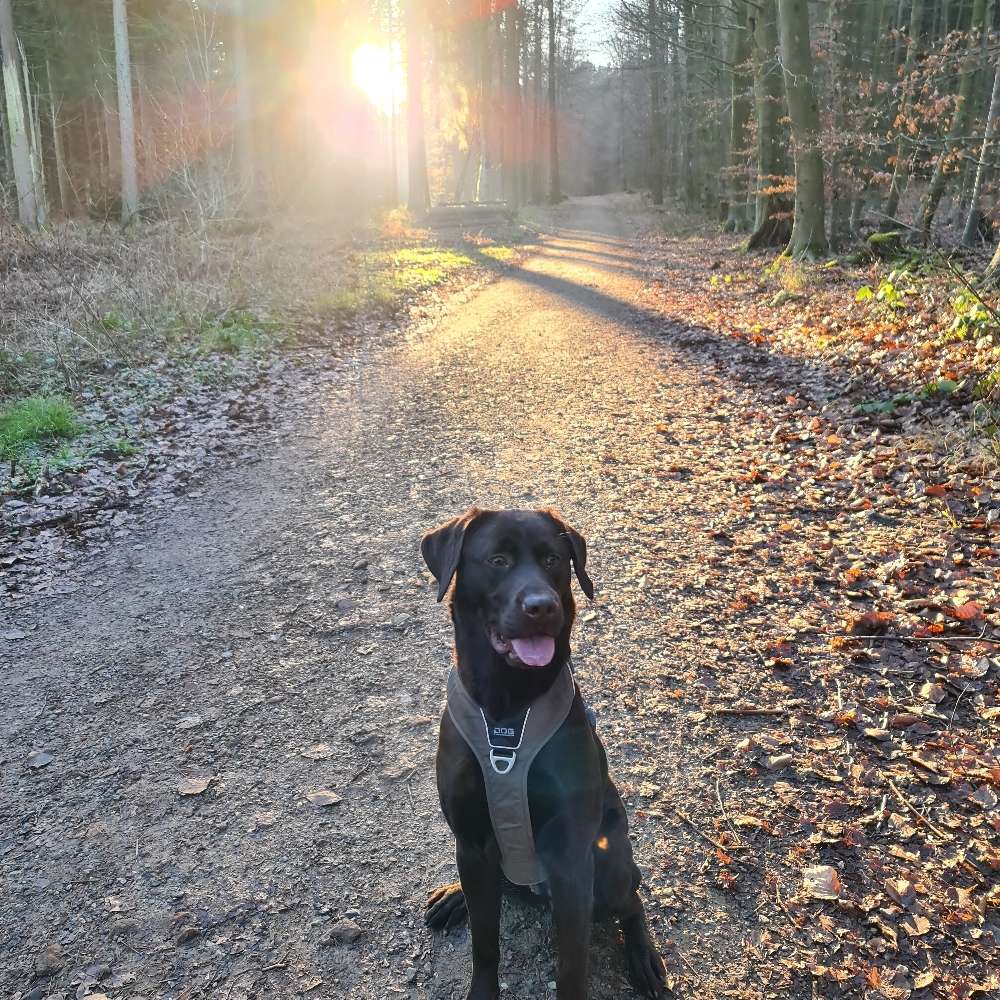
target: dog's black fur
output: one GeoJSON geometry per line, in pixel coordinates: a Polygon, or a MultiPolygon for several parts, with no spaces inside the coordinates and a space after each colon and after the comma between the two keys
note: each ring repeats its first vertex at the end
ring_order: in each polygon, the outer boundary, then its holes
{"type": "MultiPolygon", "coordinates": [[[[571,571],[589,598],[594,591],[586,570],[586,548],[583,538],[551,510],[484,511],[472,509],[423,536],[421,554],[437,581],[439,602],[457,578],[451,602],[459,677],[475,700],[495,719],[515,715],[552,684],[570,655],[570,633],[575,615],[571,571]],[[509,639],[542,634],[555,637],[555,655],[546,667],[526,667],[510,649],[509,639]]],[[[588,955],[592,917],[613,916],[620,921],[630,979],[639,993],[652,998],[665,996],[663,964],[653,945],[639,895],[640,873],[634,864],[623,803],[608,774],[605,752],[577,693],[565,722],[536,757],[529,772],[528,795],[536,850],[547,877],[558,946],[557,997],[561,1000],[586,1000],[589,994],[588,955]]],[[[436,890],[429,898],[425,919],[433,929],[454,926],[468,914],[472,936],[473,974],[468,1000],[496,1000],[498,994],[500,896],[508,885],[501,871],[499,848],[494,837],[480,764],[445,712],[441,725],[437,761],[437,781],[443,813],[455,836],[460,882],[436,890]]]]}

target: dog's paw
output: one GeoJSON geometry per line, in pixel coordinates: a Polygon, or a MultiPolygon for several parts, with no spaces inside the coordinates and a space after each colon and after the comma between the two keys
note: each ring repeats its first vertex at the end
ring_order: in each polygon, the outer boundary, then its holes
{"type": "Polygon", "coordinates": [[[664,964],[647,933],[631,935],[625,939],[626,962],[630,981],[634,989],[643,996],[656,1000],[670,995],[666,983],[666,973],[664,964]]]}
{"type": "Polygon", "coordinates": [[[425,905],[425,923],[433,930],[449,930],[461,924],[467,917],[467,906],[464,894],[459,881],[439,888],[431,893],[425,905]]]}

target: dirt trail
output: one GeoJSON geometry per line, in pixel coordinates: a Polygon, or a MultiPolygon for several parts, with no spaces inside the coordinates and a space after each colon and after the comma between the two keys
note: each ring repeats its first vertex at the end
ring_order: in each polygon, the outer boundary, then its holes
{"type": "MultiPolygon", "coordinates": [[[[87,588],[18,609],[17,624],[37,633],[0,651],[0,732],[4,733],[0,815],[0,994],[68,998],[81,986],[120,997],[461,998],[468,973],[468,934],[433,939],[419,921],[426,890],[454,875],[452,843],[438,811],[432,769],[436,724],[449,663],[450,633],[418,556],[420,532],[469,505],[556,505],[588,539],[598,600],[580,619],[574,645],[581,685],[598,710],[611,764],[629,803],[656,936],[665,946],[679,992],[767,994],[749,975],[744,939],[756,918],[742,897],[717,891],[703,871],[706,846],[644,784],[663,791],[690,815],[716,814],[711,741],[695,732],[669,693],[682,673],[718,655],[699,606],[696,556],[707,520],[702,458],[689,476],[661,476],[665,447],[656,425],[669,422],[672,463],[720,437],[711,401],[729,390],[718,377],[655,339],[636,309],[642,251],[625,237],[620,204],[598,198],[571,203],[561,233],[525,266],[482,290],[433,328],[357,353],[343,381],[267,461],[225,474],[199,498],[95,563],[87,588]],[[320,809],[305,797],[319,788],[335,791],[341,801],[320,809]],[[178,795],[183,778],[212,778],[201,795],[178,795]],[[52,755],[47,766],[29,766],[35,749],[52,755]]],[[[517,1000],[549,996],[553,967],[546,914],[512,903],[505,918],[503,981],[517,1000]]],[[[595,1000],[630,996],[610,931],[600,932],[593,953],[595,1000]]],[[[745,690],[755,688],[752,653],[746,663],[745,690]]]]}

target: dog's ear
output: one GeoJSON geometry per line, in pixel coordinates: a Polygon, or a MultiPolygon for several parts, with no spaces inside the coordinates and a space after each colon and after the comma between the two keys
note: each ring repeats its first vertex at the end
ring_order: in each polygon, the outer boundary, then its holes
{"type": "Polygon", "coordinates": [[[438,582],[437,602],[443,601],[459,564],[466,531],[468,527],[481,512],[476,508],[471,508],[463,514],[448,521],[426,533],[421,540],[421,554],[427,566],[438,582]]]}
{"type": "Polygon", "coordinates": [[[585,540],[576,530],[569,526],[557,511],[550,509],[543,511],[556,521],[562,534],[569,542],[571,557],[576,577],[583,592],[591,601],[594,596],[594,586],[586,570],[586,558],[587,552],[585,540]]]}

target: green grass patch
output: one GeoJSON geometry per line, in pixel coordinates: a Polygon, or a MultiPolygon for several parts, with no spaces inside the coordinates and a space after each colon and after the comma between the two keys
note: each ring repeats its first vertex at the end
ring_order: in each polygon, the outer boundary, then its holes
{"type": "Polygon", "coordinates": [[[342,288],[321,295],[313,302],[313,311],[322,319],[339,320],[345,321],[353,319],[363,309],[364,299],[359,290],[355,288],[342,288]]]}
{"type": "Polygon", "coordinates": [[[277,328],[277,324],[262,322],[248,312],[234,312],[203,321],[198,338],[200,350],[204,353],[215,354],[238,354],[260,348],[267,343],[269,334],[277,328]]]}
{"type": "Polygon", "coordinates": [[[61,396],[31,396],[0,410],[0,460],[16,465],[22,462],[28,453],[39,446],[61,439],[71,439],[79,434],[82,429],[72,404],[61,396]]]}
{"type": "Polygon", "coordinates": [[[367,255],[364,262],[377,276],[376,282],[386,286],[393,286],[402,291],[419,291],[439,284],[455,271],[473,265],[473,260],[465,254],[448,248],[428,247],[411,247],[395,251],[386,251],[367,255]]]}
{"type": "Polygon", "coordinates": [[[505,246],[486,246],[479,251],[482,255],[502,263],[511,263],[517,259],[517,252],[514,248],[505,246]]]}

